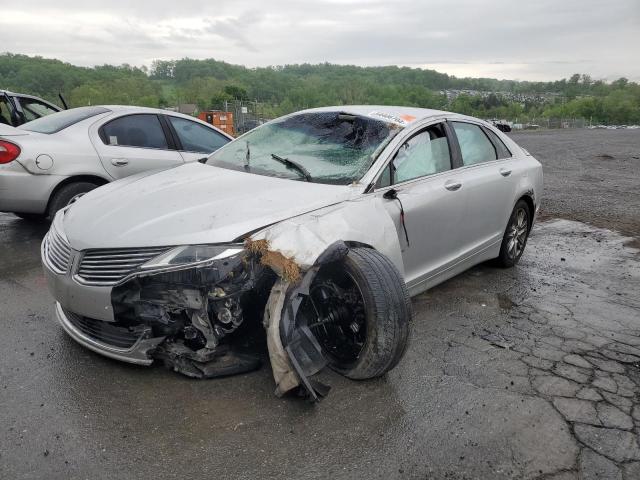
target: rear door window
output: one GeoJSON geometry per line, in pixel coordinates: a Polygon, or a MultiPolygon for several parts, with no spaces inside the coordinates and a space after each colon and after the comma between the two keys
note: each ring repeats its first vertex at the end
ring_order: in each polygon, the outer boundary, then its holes
{"type": "Polygon", "coordinates": [[[159,149],[168,149],[168,143],[163,128],[157,115],[153,114],[134,114],[117,118],[104,125],[100,130],[100,136],[102,140],[106,145],[115,146],[122,146],[159,149]]]}
{"type": "Polygon", "coordinates": [[[478,125],[462,122],[452,122],[453,127],[460,147],[463,163],[466,166],[473,165],[498,159],[496,149],[482,129],[478,125]]]}
{"type": "Polygon", "coordinates": [[[230,141],[228,138],[220,134],[214,130],[196,122],[181,118],[172,116],[167,116],[176,133],[184,151],[203,153],[210,154],[230,141]]]}

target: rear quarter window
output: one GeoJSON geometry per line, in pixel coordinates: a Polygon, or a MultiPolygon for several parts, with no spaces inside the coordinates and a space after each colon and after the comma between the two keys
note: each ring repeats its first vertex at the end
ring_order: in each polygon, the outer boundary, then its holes
{"type": "Polygon", "coordinates": [[[498,159],[502,159],[511,158],[512,154],[497,134],[487,128],[485,131],[496,148],[496,152],[498,156],[498,159]]]}

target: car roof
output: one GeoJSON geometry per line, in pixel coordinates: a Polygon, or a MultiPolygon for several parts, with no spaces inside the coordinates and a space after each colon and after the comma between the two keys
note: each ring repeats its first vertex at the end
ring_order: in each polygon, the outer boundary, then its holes
{"type": "Polygon", "coordinates": [[[164,113],[162,114],[171,113],[176,113],[171,111],[158,108],[150,107],[133,106],[125,105],[97,105],[106,108],[114,112],[118,112],[127,111],[145,113],[164,113]]]}
{"type": "Polygon", "coordinates": [[[357,105],[345,105],[343,106],[334,106],[309,109],[296,113],[317,112],[339,112],[354,115],[369,117],[373,119],[386,121],[400,125],[406,126],[430,117],[439,116],[453,116],[462,118],[464,116],[450,112],[424,108],[400,106],[357,105]]]}

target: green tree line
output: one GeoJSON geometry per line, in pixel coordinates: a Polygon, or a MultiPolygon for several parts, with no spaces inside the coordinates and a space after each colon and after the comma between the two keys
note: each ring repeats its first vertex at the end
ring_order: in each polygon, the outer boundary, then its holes
{"type": "Polygon", "coordinates": [[[432,70],[393,66],[367,67],[328,64],[304,64],[251,68],[210,59],[203,60],[185,59],[170,61],[155,60],[150,69],[128,65],[81,67],[53,59],[5,53],[0,55],[0,88],[37,95],[55,102],[61,92],[71,106],[103,104],[126,104],[161,107],[172,106],[182,103],[196,103],[200,109],[218,108],[227,100],[256,100],[266,105],[266,114],[275,116],[300,109],[326,105],[359,104],[402,105],[444,109],[486,118],[522,119],[547,117],[586,118],[595,123],[640,123],[640,85],[623,78],[610,82],[594,80],[587,74],[576,74],[569,78],[550,82],[537,82],[475,78],[460,78],[432,70]],[[466,90],[472,92],[446,97],[444,90],[466,90]]]}

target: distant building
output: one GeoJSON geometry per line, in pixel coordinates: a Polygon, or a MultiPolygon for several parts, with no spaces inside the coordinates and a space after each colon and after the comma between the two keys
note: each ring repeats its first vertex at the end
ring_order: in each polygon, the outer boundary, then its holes
{"type": "Polygon", "coordinates": [[[190,115],[194,115],[197,111],[197,105],[195,104],[182,104],[178,105],[177,110],[180,113],[190,115]]]}

